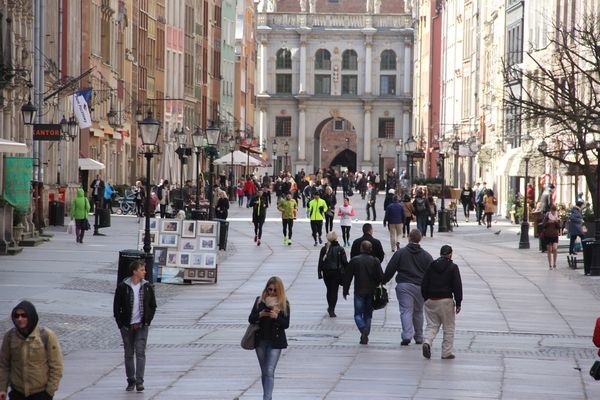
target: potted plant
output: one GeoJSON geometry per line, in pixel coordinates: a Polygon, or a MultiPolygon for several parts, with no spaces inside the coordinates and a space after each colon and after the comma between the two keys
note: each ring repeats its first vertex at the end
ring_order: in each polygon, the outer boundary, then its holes
{"type": "Polygon", "coordinates": [[[25,227],[24,225],[25,219],[25,214],[15,209],[13,212],[13,240],[18,243],[22,240],[25,227]]]}

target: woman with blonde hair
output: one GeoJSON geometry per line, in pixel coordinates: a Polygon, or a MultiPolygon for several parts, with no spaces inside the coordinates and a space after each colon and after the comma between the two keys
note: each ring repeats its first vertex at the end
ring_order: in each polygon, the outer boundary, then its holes
{"type": "Polygon", "coordinates": [[[289,327],[290,317],[290,307],[285,292],[284,285],[280,277],[274,276],[269,278],[261,295],[256,298],[251,312],[248,319],[249,323],[254,324],[259,324],[259,329],[256,334],[255,343],[255,349],[261,370],[261,379],[263,390],[263,400],[271,400],[274,386],[274,374],[282,349],[287,348],[287,341],[285,330],[289,327]]]}
{"type": "Polygon", "coordinates": [[[348,263],[345,251],[340,245],[338,241],[338,237],[336,231],[331,231],[326,235],[327,242],[320,252],[318,264],[318,278],[324,281],[326,288],[326,295],[328,306],[328,312],[330,318],[336,318],[335,309],[338,298],[338,291],[343,278],[343,273],[348,263]]]}
{"type": "Polygon", "coordinates": [[[228,216],[229,202],[227,194],[225,191],[218,189],[217,200],[215,207],[215,214],[216,218],[226,220],[228,216]]]}

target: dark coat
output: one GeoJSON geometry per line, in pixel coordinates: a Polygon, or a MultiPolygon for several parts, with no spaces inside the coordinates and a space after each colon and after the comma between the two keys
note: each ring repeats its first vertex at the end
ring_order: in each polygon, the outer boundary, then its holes
{"type": "Polygon", "coordinates": [[[259,313],[268,309],[265,303],[258,296],[254,302],[254,304],[248,319],[250,324],[258,323],[260,327],[256,335],[257,344],[262,340],[270,340],[272,348],[279,349],[287,348],[287,340],[285,330],[289,327],[290,317],[290,310],[289,301],[287,304],[287,315],[282,311],[280,311],[277,318],[275,319],[268,317],[259,317],[259,313]]]}
{"type": "Polygon", "coordinates": [[[461,276],[457,265],[452,262],[452,260],[446,257],[441,257],[432,262],[425,272],[421,286],[421,292],[424,299],[426,300],[430,298],[436,299],[447,298],[454,298],[457,307],[461,307],[461,304],[463,296],[461,276]]]}
{"type": "MultiPolygon", "coordinates": [[[[126,278],[121,282],[119,283],[115,292],[113,306],[113,315],[120,330],[123,326],[128,326],[131,324],[133,300],[133,290],[131,286],[131,278],[126,278]]],[[[143,325],[150,325],[154,317],[157,306],[153,287],[148,281],[142,280],[143,300],[143,312],[142,321],[143,325]]]]}
{"type": "Polygon", "coordinates": [[[264,222],[266,217],[266,209],[268,206],[268,200],[264,194],[261,196],[256,196],[250,201],[250,205],[253,209],[252,214],[252,222],[255,223],[264,222]],[[260,198],[260,203],[259,201],[260,198]]]}
{"type": "Polygon", "coordinates": [[[371,255],[375,256],[379,261],[379,262],[383,262],[384,257],[385,253],[382,246],[380,240],[376,239],[371,235],[367,234],[362,234],[364,235],[354,240],[352,244],[350,256],[352,258],[360,254],[360,244],[366,240],[372,243],[372,251],[371,255]]]}
{"type": "Polygon", "coordinates": [[[375,288],[382,282],[383,272],[381,265],[378,259],[368,254],[360,254],[350,260],[344,274],[344,279],[343,292],[344,296],[348,296],[350,285],[354,279],[354,293],[360,295],[368,295],[374,292],[375,288]]]}

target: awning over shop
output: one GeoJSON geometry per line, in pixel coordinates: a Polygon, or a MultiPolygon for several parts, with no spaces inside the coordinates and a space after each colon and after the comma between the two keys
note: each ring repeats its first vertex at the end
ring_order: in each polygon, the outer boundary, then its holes
{"type": "Polygon", "coordinates": [[[24,143],[16,142],[4,139],[0,139],[0,153],[10,153],[25,154],[29,151],[27,147],[24,143]]]}
{"type": "Polygon", "coordinates": [[[102,163],[90,158],[79,158],[78,164],[80,169],[83,170],[98,170],[105,169],[105,165],[102,163]]]}
{"type": "Polygon", "coordinates": [[[241,151],[237,150],[233,152],[233,163],[232,160],[232,154],[228,153],[218,159],[214,160],[213,165],[245,165],[248,163],[252,166],[260,166],[263,161],[257,159],[251,155],[249,155],[241,151]]]}
{"type": "MultiPolygon", "coordinates": [[[[517,147],[509,150],[499,161],[499,172],[503,175],[524,177],[526,164],[524,158],[523,160],[524,154],[521,148],[517,147]]],[[[536,152],[530,156],[528,167],[528,176],[535,176],[544,174],[545,170],[545,158],[541,153],[536,152]]]]}

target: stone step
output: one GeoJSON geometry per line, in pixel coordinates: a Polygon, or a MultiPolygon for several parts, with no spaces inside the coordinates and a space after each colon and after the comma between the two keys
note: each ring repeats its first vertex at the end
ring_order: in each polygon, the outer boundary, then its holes
{"type": "Polygon", "coordinates": [[[25,238],[19,242],[19,245],[25,247],[34,247],[39,245],[50,240],[51,239],[47,237],[37,236],[39,237],[35,237],[25,238]]]}
{"type": "Polygon", "coordinates": [[[7,250],[6,254],[9,255],[15,255],[21,253],[23,250],[23,248],[19,246],[15,246],[11,247],[8,247],[7,250]]]}

